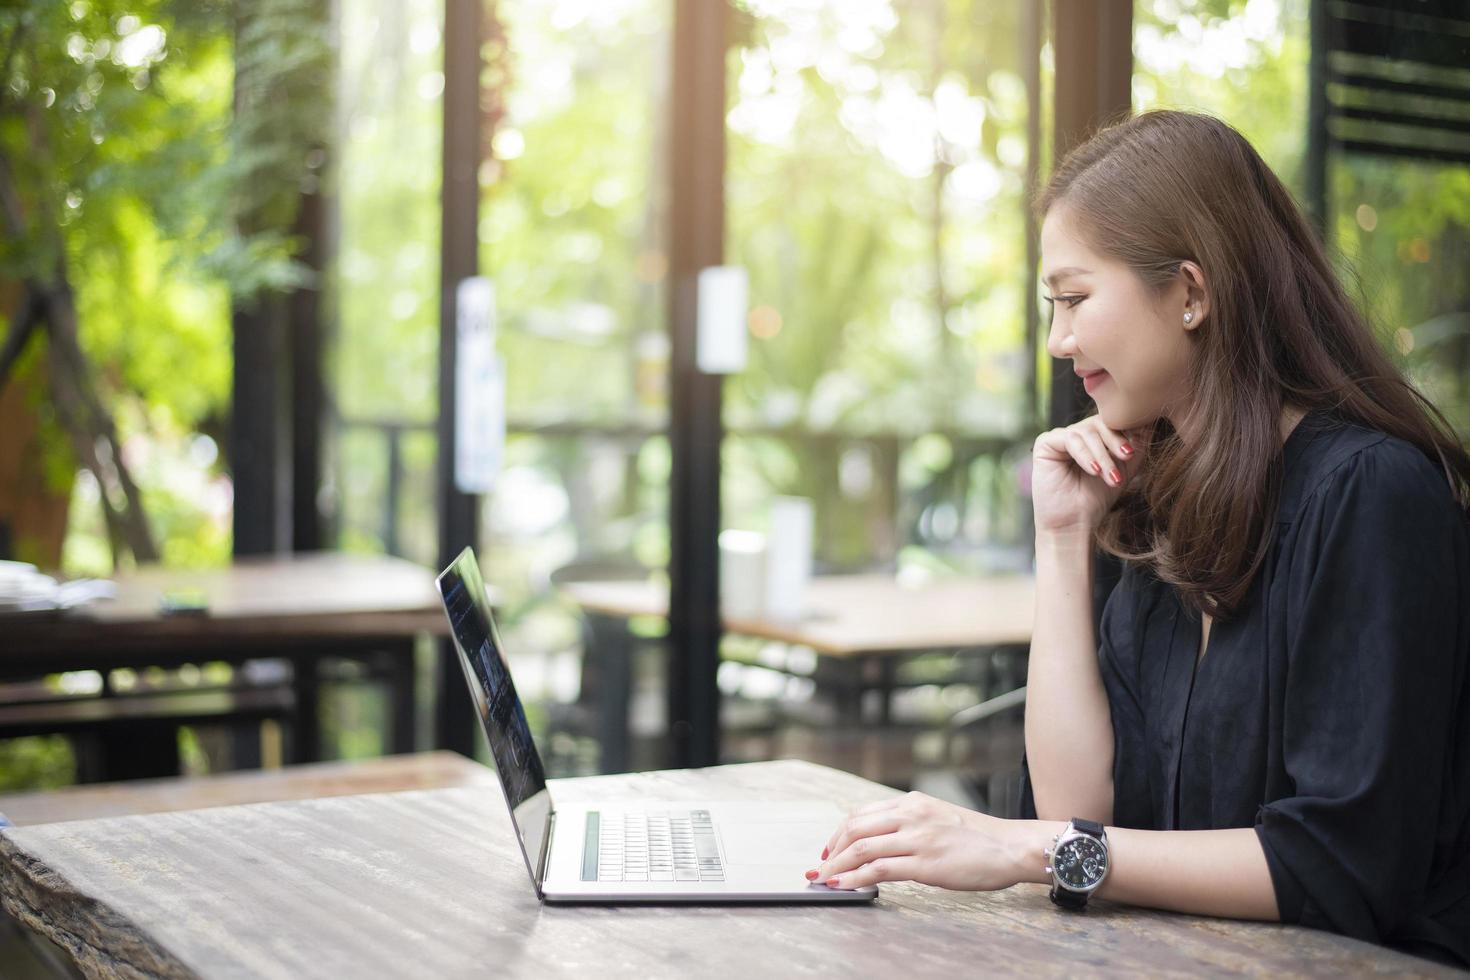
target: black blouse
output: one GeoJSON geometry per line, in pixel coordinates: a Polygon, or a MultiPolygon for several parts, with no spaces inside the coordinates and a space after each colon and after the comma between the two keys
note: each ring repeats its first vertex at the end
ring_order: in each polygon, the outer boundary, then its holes
{"type": "MultiPolygon", "coordinates": [[[[1470,596],[1470,531],[1440,466],[1409,443],[1317,411],[1306,415],[1284,443],[1283,487],[1273,548],[1235,617],[1213,623],[1206,653],[1198,662],[1202,623],[1172,589],[1138,566],[1129,566],[1103,609],[1099,657],[1115,734],[1114,824],[1157,831],[1255,827],[1265,853],[1282,918],[1470,966],[1470,596]]],[[[1028,779],[1023,792],[1023,816],[1035,817],[1028,779]]]]}

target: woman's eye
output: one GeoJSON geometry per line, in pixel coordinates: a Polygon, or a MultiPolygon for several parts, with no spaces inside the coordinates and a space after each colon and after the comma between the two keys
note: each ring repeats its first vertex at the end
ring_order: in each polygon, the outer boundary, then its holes
{"type": "Polygon", "coordinates": [[[1066,304],[1069,308],[1073,308],[1086,298],[1085,295],[1074,295],[1076,294],[1054,297],[1048,296],[1043,298],[1049,303],[1061,302],[1066,304]]]}

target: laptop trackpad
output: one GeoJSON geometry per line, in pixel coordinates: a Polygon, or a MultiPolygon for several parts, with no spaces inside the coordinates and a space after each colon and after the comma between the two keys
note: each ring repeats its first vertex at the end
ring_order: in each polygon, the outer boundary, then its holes
{"type": "Polygon", "coordinates": [[[721,826],[720,833],[728,863],[734,865],[778,865],[786,867],[814,867],[820,860],[820,854],[836,825],[832,822],[760,820],[748,821],[742,820],[721,826]]]}

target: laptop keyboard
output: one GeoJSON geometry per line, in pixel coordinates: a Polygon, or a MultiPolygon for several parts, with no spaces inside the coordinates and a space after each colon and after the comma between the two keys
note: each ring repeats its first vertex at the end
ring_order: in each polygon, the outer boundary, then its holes
{"type": "Polygon", "coordinates": [[[712,820],[708,810],[678,811],[650,811],[588,812],[587,817],[582,879],[610,882],[724,881],[724,871],[712,820]]]}

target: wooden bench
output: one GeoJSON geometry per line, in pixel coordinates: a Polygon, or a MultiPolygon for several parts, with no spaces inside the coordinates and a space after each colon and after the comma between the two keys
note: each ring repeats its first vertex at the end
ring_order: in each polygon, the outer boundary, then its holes
{"type": "Polygon", "coordinates": [[[18,685],[6,685],[0,696],[0,739],[39,735],[62,735],[70,738],[76,760],[77,782],[95,782],[109,774],[116,778],[180,771],[179,727],[213,724],[227,726],[234,734],[238,765],[260,764],[260,723],[268,719],[288,723],[295,713],[295,695],[290,682],[257,684],[242,680],[229,685],[118,693],[108,690],[92,695],[57,696],[49,693],[16,698],[18,685]]]}

